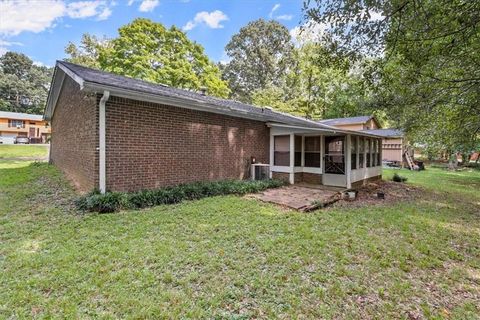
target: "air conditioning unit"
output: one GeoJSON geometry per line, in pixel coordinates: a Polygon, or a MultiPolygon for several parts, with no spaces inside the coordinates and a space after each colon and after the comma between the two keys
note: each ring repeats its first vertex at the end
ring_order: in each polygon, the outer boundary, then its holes
{"type": "Polygon", "coordinates": [[[252,180],[265,180],[270,178],[270,166],[271,165],[267,164],[256,163],[251,165],[251,176],[252,180]]]}

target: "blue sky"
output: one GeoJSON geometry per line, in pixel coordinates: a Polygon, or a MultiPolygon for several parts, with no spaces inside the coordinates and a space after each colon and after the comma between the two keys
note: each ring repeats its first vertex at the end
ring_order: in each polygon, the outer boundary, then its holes
{"type": "Polygon", "coordinates": [[[175,25],[184,29],[189,37],[202,45],[210,58],[215,61],[225,60],[224,48],[233,34],[250,21],[260,18],[277,20],[291,30],[299,26],[302,16],[302,0],[273,1],[267,0],[113,0],[104,0],[63,1],[57,0],[17,1],[0,1],[0,51],[1,55],[7,50],[18,51],[27,55],[36,62],[51,66],[58,60],[65,57],[64,50],[69,41],[78,43],[83,33],[88,33],[99,36],[115,37],[119,27],[138,17],[148,18],[168,26],[175,25]]]}

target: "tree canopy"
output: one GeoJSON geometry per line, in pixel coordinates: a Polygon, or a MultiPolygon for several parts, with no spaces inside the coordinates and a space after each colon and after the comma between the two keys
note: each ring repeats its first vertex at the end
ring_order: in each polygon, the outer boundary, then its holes
{"type": "Polygon", "coordinates": [[[118,37],[113,39],[101,41],[94,37],[84,34],[80,48],[70,43],[65,50],[70,56],[68,60],[88,66],[99,67],[104,70],[118,74],[185,89],[197,90],[205,88],[209,94],[222,97],[228,96],[229,91],[227,83],[221,79],[221,74],[219,69],[206,55],[202,46],[188,39],[185,33],[174,26],[168,29],[161,24],[147,19],[139,18],[120,28],[118,37]]]}
{"type": "Polygon", "coordinates": [[[224,49],[230,60],[224,68],[224,79],[228,80],[232,93],[232,97],[244,102],[251,102],[252,98],[252,93],[256,90],[266,89],[270,86],[275,86],[280,84],[282,78],[286,71],[291,60],[291,56],[293,47],[288,29],[283,25],[275,21],[268,21],[261,19],[250,22],[239,30],[239,32],[233,36],[224,49]]]}
{"type": "Polygon", "coordinates": [[[375,94],[373,103],[379,108],[384,108],[397,123],[407,131],[415,140],[451,150],[463,151],[474,148],[480,138],[480,62],[478,52],[480,52],[480,1],[445,0],[413,1],[405,0],[355,1],[343,0],[305,1],[304,10],[306,20],[325,26],[329,33],[337,42],[337,50],[352,59],[367,55],[376,59],[370,68],[369,83],[375,94]]]}
{"type": "Polygon", "coordinates": [[[25,55],[20,53],[9,51],[0,57],[0,110],[5,111],[38,114],[42,114],[47,97],[53,70],[44,66],[38,66],[34,64],[32,60],[25,55]]]}

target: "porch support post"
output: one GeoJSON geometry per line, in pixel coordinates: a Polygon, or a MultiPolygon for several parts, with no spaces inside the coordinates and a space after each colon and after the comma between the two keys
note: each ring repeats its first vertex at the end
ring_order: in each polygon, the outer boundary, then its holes
{"type": "Polygon", "coordinates": [[[106,103],[110,96],[110,92],[105,90],[100,100],[99,105],[99,188],[101,193],[106,193],[106,103]]]}
{"type": "Polygon", "coordinates": [[[272,128],[270,128],[270,134],[269,153],[269,162],[270,168],[269,173],[269,177],[271,180],[273,176],[272,172],[272,168],[274,165],[274,137],[271,131],[272,131],[272,128]]]}
{"type": "Polygon", "coordinates": [[[305,165],[305,137],[306,136],[302,135],[302,139],[301,154],[301,166],[304,167],[305,165]]]}
{"type": "Polygon", "coordinates": [[[345,163],[346,169],[345,167],[346,180],[347,188],[350,189],[351,187],[351,175],[350,177],[351,169],[351,136],[349,133],[346,137],[345,152],[345,159],[346,159],[345,163]]]}
{"type": "Polygon", "coordinates": [[[295,148],[294,144],[295,140],[295,136],[292,132],[290,135],[290,147],[289,151],[290,155],[290,163],[289,178],[289,182],[290,184],[294,184],[294,168],[295,152],[295,148]]]}

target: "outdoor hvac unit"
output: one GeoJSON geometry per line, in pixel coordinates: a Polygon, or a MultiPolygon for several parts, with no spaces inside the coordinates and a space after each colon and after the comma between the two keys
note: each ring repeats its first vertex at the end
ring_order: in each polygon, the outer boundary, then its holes
{"type": "Polygon", "coordinates": [[[270,168],[269,164],[263,164],[257,163],[259,164],[252,164],[251,167],[251,174],[252,180],[264,180],[269,179],[270,175],[270,168]]]}

